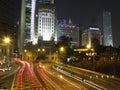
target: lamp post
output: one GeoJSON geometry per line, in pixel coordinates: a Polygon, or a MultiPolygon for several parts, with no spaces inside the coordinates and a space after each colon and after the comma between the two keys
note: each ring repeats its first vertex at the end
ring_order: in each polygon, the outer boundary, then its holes
{"type": "Polygon", "coordinates": [[[64,52],[64,47],[60,47],[60,51],[63,52],[64,52]]]}
{"type": "Polygon", "coordinates": [[[39,48],[38,47],[37,52],[36,54],[39,59],[45,59],[45,50],[46,52],[45,48],[39,48]]]}
{"type": "Polygon", "coordinates": [[[27,50],[25,48],[24,52],[24,56],[23,59],[26,60],[26,56],[27,50]]]}
{"type": "Polygon", "coordinates": [[[86,47],[88,48],[86,49],[90,49],[91,47],[92,46],[88,44],[86,47]]]}
{"type": "Polygon", "coordinates": [[[93,70],[95,70],[95,53],[94,48],[91,48],[91,45],[88,44],[87,47],[86,45],[87,49],[88,49],[93,52],[90,54],[93,58],[93,62],[92,60],[93,64],[93,70]]]}
{"type": "Polygon", "coordinates": [[[7,48],[6,51],[7,49],[7,56],[8,66],[9,68],[10,63],[10,59],[9,61],[10,57],[9,59],[10,55],[10,47],[9,49],[10,43],[11,41],[9,37],[5,37],[4,40],[4,42],[7,48]]]}
{"type": "Polygon", "coordinates": [[[93,70],[95,70],[95,52],[93,47],[93,70]]]}
{"type": "Polygon", "coordinates": [[[65,47],[61,46],[59,49],[60,55],[59,56],[60,62],[63,61],[64,57],[65,59],[65,47]]]}

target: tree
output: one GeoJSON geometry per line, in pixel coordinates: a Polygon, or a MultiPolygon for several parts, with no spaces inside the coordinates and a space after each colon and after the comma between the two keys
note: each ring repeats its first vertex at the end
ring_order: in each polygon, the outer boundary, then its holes
{"type": "Polygon", "coordinates": [[[63,61],[66,62],[68,57],[70,57],[73,53],[73,51],[71,47],[70,49],[71,43],[69,43],[73,40],[72,39],[71,37],[68,37],[64,35],[60,37],[60,41],[58,42],[57,46],[59,49],[62,45],[65,49],[64,54],[62,52],[61,56],[58,57],[62,58],[63,61]]]}
{"type": "Polygon", "coordinates": [[[64,35],[60,37],[60,43],[65,46],[70,46],[70,42],[72,41],[72,38],[64,35]]]}

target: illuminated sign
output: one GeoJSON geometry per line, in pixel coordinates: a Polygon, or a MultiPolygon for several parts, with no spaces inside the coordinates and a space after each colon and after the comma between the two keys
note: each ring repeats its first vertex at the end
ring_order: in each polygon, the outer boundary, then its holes
{"type": "Polygon", "coordinates": [[[89,29],[94,30],[99,30],[99,28],[94,28],[90,27],[89,29]]]}

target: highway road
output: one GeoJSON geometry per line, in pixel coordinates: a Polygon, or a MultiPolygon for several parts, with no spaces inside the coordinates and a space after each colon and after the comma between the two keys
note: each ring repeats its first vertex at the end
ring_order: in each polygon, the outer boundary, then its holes
{"type": "Polygon", "coordinates": [[[39,67],[38,65],[37,69],[39,73],[39,75],[43,80],[46,86],[50,88],[50,90],[84,90],[82,89],[86,90],[88,89],[84,87],[82,83],[75,82],[77,81],[73,79],[72,79],[69,77],[59,72],[56,72],[56,70],[52,69],[50,63],[46,63],[48,64],[39,64],[39,67]]]}
{"type": "Polygon", "coordinates": [[[69,76],[73,75],[72,76],[72,78],[74,78],[81,81],[81,83],[84,78],[85,82],[84,83],[89,86],[99,90],[119,90],[120,88],[120,79],[112,75],[107,75],[105,74],[92,71],[80,68],[79,68],[72,66],[61,63],[57,63],[54,65],[54,69],[56,69],[56,70],[69,76]]]}
{"type": "Polygon", "coordinates": [[[19,71],[18,70],[17,74],[14,75],[14,81],[13,79],[11,90],[23,90],[34,89],[38,88],[39,89],[43,89],[43,87],[41,83],[39,81],[34,72],[34,67],[32,63],[24,61],[19,60],[18,62],[21,63],[21,67],[19,71]]]}
{"type": "Polygon", "coordinates": [[[49,62],[45,62],[35,63],[24,61],[17,59],[16,62],[19,63],[20,67],[17,73],[16,71],[15,74],[11,75],[8,74],[12,74],[10,72],[5,75],[6,76],[0,76],[4,79],[1,79],[0,84],[0,89],[17,90],[119,90],[120,86],[120,82],[119,79],[113,76],[111,76],[99,73],[93,71],[87,70],[80,68],[75,67],[64,64],[59,63],[55,64],[49,62]]]}
{"type": "Polygon", "coordinates": [[[20,67],[18,63],[12,62],[10,67],[13,67],[11,69],[3,72],[4,71],[0,71],[0,90],[3,89],[10,89],[11,87],[14,75],[14,73],[16,73],[19,69],[20,67]]]}
{"type": "Polygon", "coordinates": [[[66,90],[64,89],[69,90],[89,90],[85,87],[84,87],[83,83],[79,83],[75,81],[77,80],[72,79],[69,77],[59,72],[55,72],[57,71],[55,70],[51,67],[50,63],[44,63],[32,64],[34,63],[19,60],[17,62],[21,63],[21,68],[19,70],[14,76],[11,87],[11,90],[66,90]]]}

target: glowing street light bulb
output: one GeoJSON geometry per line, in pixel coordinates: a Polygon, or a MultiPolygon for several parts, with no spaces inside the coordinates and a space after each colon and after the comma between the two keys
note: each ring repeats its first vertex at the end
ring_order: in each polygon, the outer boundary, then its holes
{"type": "Polygon", "coordinates": [[[88,44],[86,47],[89,49],[92,47],[88,44]]]}
{"type": "Polygon", "coordinates": [[[40,52],[40,49],[38,49],[38,52],[40,52]]]}
{"type": "Polygon", "coordinates": [[[60,50],[61,51],[63,52],[64,51],[64,47],[61,47],[60,50]]]}
{"type": "Polygon", "coordinates": [[[4,40],[5,43],[10,43],[10,38],[6,37],[4,40]]]}
{"type": "Polygon", "coordinates": [[[3,40],[6,45],[6,50],[7,54],[6,52],[7,56],[7,60],[8,64],[7,66],[9,67],[10,62],[9,58],[10,60],[10,46],[9,48],[10,44],[10,40],[11,41],[9,37],[5,37],[3,40]]]}
{"type": "Polygon", "coordinates": [[[42,49],[43,53],[45,50],[46,49],[42,49]]]}
{"type": "Polygon", "coordinates": [[[25,52],[27,52],[26,48],[24,51],[25,52]]]}

